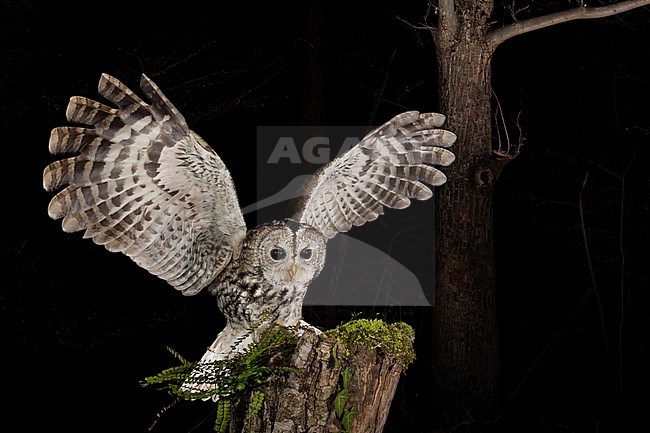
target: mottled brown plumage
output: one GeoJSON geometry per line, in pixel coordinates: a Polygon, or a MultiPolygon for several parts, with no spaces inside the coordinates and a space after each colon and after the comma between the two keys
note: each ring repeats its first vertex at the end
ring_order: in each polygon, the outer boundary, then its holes
{"type": "MultiPolygon", "coordinates": [[[[221,159],[203,139],[189,128],[184,118],[153,82],[143,74],[140,85],[148,100],[143,100],[115,78],[103,73],[97,90],[112,106],[82,97],[72,97],[66,112],[69,121],[83,126],[64,126],[52,130],[49,146],[51,153],[75,155],[52,163],[43,172],[44,188],[49,191],[60,190],[51,200],[48,211],[51,218],[62,219],[63,230],[69,232],[84,231],[84,236],[112,251],[121,252],[186,295],[193,295],[206,288],[214,296],[228,323],[204,356],[205,361],[221,359],[231,352],[231,346],[263,319],[289,326],[300,323],[303,299],[309,285],[324,266],[327,239],[377,218],[386,207],[400,209],[409,206],[411,199],[426,200],[433,194],[425,184],[436,186],[443,184],[447,178],[436,167],[453,163],[454,155],[445,149],[454,143],[456,135],[443,129],[444,116],[436,113],[404,112],[371,132],[356,146],[321,169],[306,183],[292,206],[291,218],[267,223],[247,231],[230,174],[221,159]]],[[[234,351],[240,351],[252,340],[252,336],[241,341],[234,351]]]]}
{"type": "Polygon", "coordinates": [[[118,110],[80,96],[71,98],[66,114],[69,121],[88,125],[94,128],[63,127],[52,130],[49,146],[52,154],[79,153],[73,157],[52,163],[44,170],[44,189],[53,190],[66,186],[51,200],[48,211],[52,218],[63,218],[63,231],[70,232],[85,230],[84,236],[112,251],[124,252],[139,265],[188,295],[197,293],[214,279],[240,250],[246,229],[229,172],[219,157],[199,136],[189,129],[183,117],[147,76],[142,76],[141,87],[152,103],[148,104],[115,79],[103,73],[99,83],[99,93],[116,105],[118,110]]]}

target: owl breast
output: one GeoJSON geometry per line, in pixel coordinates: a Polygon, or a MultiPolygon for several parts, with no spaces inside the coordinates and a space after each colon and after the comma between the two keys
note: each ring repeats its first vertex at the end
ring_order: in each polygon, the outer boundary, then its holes
{"type": "Polygon", "coordinates": [[[233,272],[212,287],[211,291],[216,297],[219,308],[228,322],[232,325],[238,325],[244,327],[249,327],[263,321],[271,323],[277,323],[287,326],[295,325],[302,316],[302,301],[306,293],[307,285],[291,283],[280,285],[274,285],[262,277],[246,272],[233,272]]]}
{"type": "Polygon", "coordinates": [[[249,231],[244,242],[240,256],[226,267],[220,279],[210,287],[210,292],[216,296],[219,307],[229,324],[247,327],[256,325],[261,321],[291,326],[299,322],[302,316],[302,304],[310,283],[320,272],[324,264],[326,239],[317,231],[310,226],[290,220],[282,220],[263,224],[249,231]]]}

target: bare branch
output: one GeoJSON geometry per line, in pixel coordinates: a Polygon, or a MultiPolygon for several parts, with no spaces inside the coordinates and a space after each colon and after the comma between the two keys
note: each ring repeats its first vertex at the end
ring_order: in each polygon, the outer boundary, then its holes
{"type": "Polygon", "coordinates": [[[386,67],[385,72],[384,79],[381,86],[376,93],[375,103],[369,118],[367,125],[371,126],[375,124],[375,118],[378,111],[380,105],[383,100],[384,95],[386,87],[388,83],[390,73],[397,50],[394,50],[386,67]]]}
{"type": "Polygon", "coordinates": [[[427,8],[424,16],[422,24],[415,24],[409,21],[398,16],[395,18],[400,21],[407,26],[412,29],[417,31],[426,30],[435,40],[437,30],[435,26],[429,23],[429,18],[431,14],[438,15],[438,7],[432,4],[432,0],[428,0],[427,4],[427,8]]]}
{"type": "Polygon", "coordinates": [[[495,109],[495,125],[494,132],[496,133],[498,142],[498,148],[493,151],[493,155],[496,159],[497,163],[497,174],[501,171],[509,161],[511,161],[518,157],[526,140],[521,122],[521,111],[518,112],[514,121],[518,134],[516,143],[511,139],[509,131],[509,125],[507,121],[498,95],[492,90],[493,97],[496,104],[495,109]],[[503,141],[501,138],[501,129],[505,136],[503,141]]]}
{"type": "Polygon", "coordinates": [[[585,188],[586,188],[589,172],[586,172],[580,191],[578,204],[579,208],[580,223],[585,250],[593,291],[595,295],[600,319],[600,323],[606,351],[609,355],[609,347],[603,307],[599,289],[596,282],[595,272],[592,260],[588,241],[588,237],[585,218],[583,197],[585,188]]]}
{"type": "Polygon", "coordinates": [[[428,24],[414,24],[398,16],[395,18],[400,21],[406,25],[407,26],[414,30],[421,30],[434,31],[435,29],[434,27],[428,24]]]}
{"type": "Polygon", "coordinates": [[[515,36],[558,24],[575,20],[603,18],[614,15],[644,6],[650,5],[650,0],[625,0],[605,6],[597,7],[581,6],[574,8],[545,15],[540,17],[532,18],[514,23],[497,29],[492,31],[488,34],[488,43],[494,49],[505,41],[515,36]]]}
{"type": "Polygon", "coordinates": [[[515,22],[519,21],[517,17],[519,13],[523,12],[531,7],[531,3],[525,4],[527,5],[523,7],[519,7],[516,3],[516,0],[511,0],[511,4],[509,5],[504,4],[504,8],[509,12],[514,22],[515,22]]]}

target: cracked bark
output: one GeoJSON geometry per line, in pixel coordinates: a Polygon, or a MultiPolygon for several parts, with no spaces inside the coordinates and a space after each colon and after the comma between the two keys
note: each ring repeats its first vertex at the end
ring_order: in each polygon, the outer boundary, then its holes
{"type": "MultiPolygon", "coordinates": [[[[334,411],[333,401],[340,389],[340,372],[345,366],[353,368],[354,373],[348,388],[349,398],[344,408],[356,410],[350,432],[382,433],[388,413],[403,367],[399,361],[389,356],[381,350],[366,345],[350,349],[350,355],[346,362],[336,363],[331,351],[337,343],[330,339],[321,339],[312,331],[306,331],[299,340],[295,351],[292,356],[291,366],[298,371],[282,377],[272,378],[266,385],[264,389],[265,398],[262,410],[254,418],[242,413],[231,420],[230,433],[248,432],[253,433],[334,433],[343,431],[341,421],[334,411]]],[[[344,347],[337,348],[337,353],[343,353],[344,347]]]]}
{"type": "Polygon", "coordinates": [[[457,1],[442,2],[441,23],[435,34],[438,63],[441,112],[447,115],[447,127],[459,136],[454,148],[457,159],[447,170],[448,183],[436,190],[436,282],[433,324],[433,357],[432,364],[434,415],[436,422],[448,421],[455,424],[471,419],[490,418],[498,403],[498,383],[499,367],[496,316],[492,196],[498,170],[492,157],[491,92],[491,49],[486,40],[491,6],[490,2],[457,1]]]}

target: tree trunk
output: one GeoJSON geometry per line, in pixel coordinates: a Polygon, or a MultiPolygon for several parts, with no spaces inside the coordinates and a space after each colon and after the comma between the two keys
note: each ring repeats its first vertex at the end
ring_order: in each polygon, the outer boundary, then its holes
{"type": "Polygon", "coordinates": [[[492,197],[497,166],[492,158],[491,129],[491,50],[486,40],[487,20],[492,10],[483,2],[482,6],[470,4],[446,11],[454,16],[442,16],[435,37],[439,70],[440,110],[449,117],[445,127],[455,132],[459,138],[453,148],[457,159],[446,171],[449,182],[436,190],[436,282],[433,324],[433,397],[437,424],[456,425],[463,422],[489,417],[497,403],[497,383],[499,372],[495,299],[495,274],[494,270],[492,197]]]}
{"type": "MultiPolygon", "coordinates": [[[[344,433],[348,432],[381,433],[401,374],[406,364],[397,357],[380,348],[381,344],[371,345],[365,342],[347,346],[332,339],[319,337],[312,331],[307,331],[300,338],[289,365],[297,371],[281,377],[274,377],[265,385],[263,406],[258,413],[251,414],[251,406],[237,414],[230,422],[230,433],[344,433]]],[[[412,340],[409,336],[408,344],[412,351],[412,340]]]]}
{"type": "Polygon", "coordinates": [[[300,125],[325,125],[327,116],[327,55],[324,42],[325,35],[324,31],[326,16],[326,4],[319,0],[306,0],[303,4],[304,11],[303,30],[303,38],[301,47],[302,63],[300,86],[300,102],[299,109],[300,125]]]}

